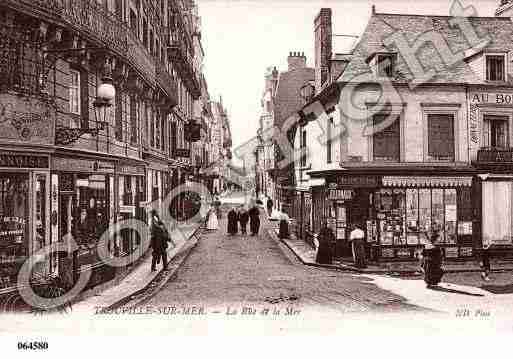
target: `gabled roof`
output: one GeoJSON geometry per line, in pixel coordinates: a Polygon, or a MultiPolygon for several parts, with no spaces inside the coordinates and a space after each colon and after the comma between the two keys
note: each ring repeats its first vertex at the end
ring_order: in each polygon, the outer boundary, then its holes
{"type": "Polygon", "coordinates": [[[274,113],[274,124],[280,127],[288,117],[295,113],[303,107],[303,100],[300,94],[300,88],[309,81],[315,80],[315,69],[306,67],[304,68],[299,68],[289,71],[280,73],[276,90],[274,113]]]}
{"type": "MultiPolygon", "coordinates": [[[[375,82],[376,78],[372,75],[370,66],[365,60],[377,52],[397,52],[396,76],[393,80],[397,82],[410,82],[414,77],[395,45],[386,48],[383,41],[395,32],[399,32],[412,44],[421,35],[431,31],[441,34],[454,54],[467,50],[470,46],[459,27],[450,25],[450,21],[454,17],[446,16],[420,15],[390,14],[373,13],[359,41],[354,50],[351,60],[339,78],[338,82],[352,82],[357,75],[359,83],[367,77],[361,75],[367,73],[369,81],[375,82]]],[[[434,83],[482,84],[486,82],[475,74],[468,63],[462,60],[451,66],[446,66],[431,42],[427,42],[417,53],[417,57],[422,64],[426,73],[431,67],[435,69],[436,75],[427,82],[434,83]]],[[[469,17],[468,19],[480,38],[484,38],[488,33],[491,39],[485,49],[501,50],[507,52],[513,50],[513,23],[510,18],[502,17],[469,17]]],[[[508,81],[513,84],[512,77],[508,74],[508,81]]]]}

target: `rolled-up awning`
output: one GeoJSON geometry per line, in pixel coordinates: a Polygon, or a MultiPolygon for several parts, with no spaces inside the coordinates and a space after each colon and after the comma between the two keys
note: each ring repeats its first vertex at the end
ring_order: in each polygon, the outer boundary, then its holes
{"type": "Polygon", "coordinates": [[[382,180],[383,186],[396,187],[459,187],[464,186],[468,187],[472,186],[472,177],[466,176],[441,177],[431,176],[384,176],[382,180]]]}

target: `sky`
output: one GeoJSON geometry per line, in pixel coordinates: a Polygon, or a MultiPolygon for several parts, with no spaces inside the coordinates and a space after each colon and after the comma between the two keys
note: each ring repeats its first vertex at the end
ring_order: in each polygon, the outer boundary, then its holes
{"type": "MultiPolygon", "coordinates": [[[[197,0],[202,21],[202,43],[205,51],[204,70],[211,97],[218,99],[220,95],[229,115],[234,148],[255,136],[260,114],[260,102],[264,87],[264,75],[267,67],[275,66],[281,71],[287,71],[287,59],[289,52],[304,52],[309,66],[314,67],[314,18],[322,7],[332,8],[333,34],[360,35],[370,17],[372,4],[376,5],[376,12],[387,13],[395,13],[448,15],[453,0],[270,0],[250,1],[228,0],[197,0]]],[[[478,16],[492,16],[500,1],[496,0],[460,0],[463,6],[474,6],[478,16]]],[[[354,41],[349,38],[334,37],[333,51],[341,53],[349,50],[354,41]]]]}

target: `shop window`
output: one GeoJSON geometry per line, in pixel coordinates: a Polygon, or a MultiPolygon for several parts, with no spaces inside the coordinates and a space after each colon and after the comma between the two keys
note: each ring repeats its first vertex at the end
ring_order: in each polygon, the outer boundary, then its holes
{"type": "Polygon", "coordinates": [[[15,285],[18,272],[28,255],[29,232],[28,221],[28,194],[29,180],[28,175],[22,174],[12,174],[4,173],[0,175],[0,289],[13,286],[15,285]]]}
{"type": "Polygon", "coordinates": [[[80,98],[81,93],[80,88],[80,72],[76,70],[70,70],[69,98],[69,112],[75,114],[80,115],[81,97],[80,98]]]}
{"type": "Polygon", "coordinates": [[[455,157],[454,132],[454,116],[451,114],[428,114],[427,118],[428,124],[428,160],[433,161],[454,161],[455,157]]]}
{"type": "Polygon", "coordinates": [[[510,245],[513,243],[512,226],[512,189],[513,183],[505,181],[498,182],[486,181],[482,183],[482,226],[483,244],[510,245]]]}
{"type": "Polygon", "coordinates": [[[509,135],[508,127],[508,121],[509,117],[507,116],[485,115],[483,118],[483,147],[493,147],[504,148],[508,147],[509,143],[508,139],[509,135]]]}
{"type": "Polygon", "coordinates": [[[486,80],[491,81],[505,81],[505,55],[486,55],[486,80]]]}
{"type": "MultiPolygon", "coordinates": [[[[108,181],[105,175],[80,175],[76,176],[74,193],[61,205],[66,206],[71,206],[70,211],[71,216],[66,216],[67,223],[61,223],[62,228],[71,228],[71,233],[79,246],[79,265],[90,264],[97,261],[96,250],[96,244],[102,234],[108,228],[110,204],[108,188],[108,181]]],[[[69,209],[65,207],[61,209],[61,214],[69,209]]]]}
{"type": "Polygon", "coordinates": [[[373,116],[373,124],[374,132],[372,140],[373,142],[373,161],[389,161],[400,162],[400,124],[399,117],[390,117],[390,114],[381,114],[373,116]],[[391,119],[392,123],[388,123],[391,119]]]}
{"type": "Polygon", "coordinates": [[[116,102],[115,120],[114,131],[114,135],[116,140],[119,141],[123,141],[123,120],[124,114],[123,112],[125,108],[124,105],[124,94],[120,94],[119,92],[116,92],[115,102],[116,102]]]}

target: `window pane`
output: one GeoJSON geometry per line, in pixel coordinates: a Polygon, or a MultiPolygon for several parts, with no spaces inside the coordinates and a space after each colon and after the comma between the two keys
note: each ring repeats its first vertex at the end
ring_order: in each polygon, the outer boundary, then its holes
{"type": "Polygon", "coordinates": [[[383,114],[374,116],[373,121],[373,127],[374,131],[373,138],[373,159],[379,161],[399,161],[400,157],[400,134],[399,117],[397,116],[391,118],[390,115],[383,114]],[[389,123],[390,119],[394,122],[389,123]]]}
{"type": "Polygon", "coordinates": [[[440,231],[440,236],[439,241],[444,242],[445,241],[444,230],[444,219],[445,215],[444,206],[444,189],[432,189],[432,226],[433,230],[440,231]]]}
{"type": "Polygon", "coordinates": [[[431,189],[419,189],[419,228],[422,233],[421,241],[425,243],[425,234],[431,230],[431,189]]]}
{"type": "Polygon", "coordinates": [[[419,197],[417,189],[406,189],[406,224],[408,233],[407,234],[407,240],[408,244],[418,244],[418,236],[417,232],[419,231],[419,210],[418,203],[419,197]]]}
{"type": "Polygon", "coordinates": [[[486,56],[487,74],[487,80],[494,81],[504,81],[504,56],[499,55],[497,56],[486,56]]]}
{"type": "Polygon", "coordinates": [[[430,160],[441,161],[454,161],[454,119],[452,114],[428,114],[428,156],[430,160]]]}
{"type": "Polygon", "coordinates": [[[456,189],[445,189],[445,228],[446,242],[452,244],[456,244],[457,240],[456,231],[456,223],[458,217],[457,210],[457,198],[456,189]]]}

